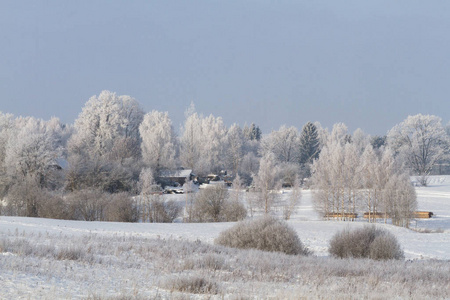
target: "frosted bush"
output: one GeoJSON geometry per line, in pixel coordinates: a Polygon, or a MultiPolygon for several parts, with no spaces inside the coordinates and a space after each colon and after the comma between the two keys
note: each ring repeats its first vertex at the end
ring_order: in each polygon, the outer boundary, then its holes
{"type": "Polygon", "coordinates": [[[193,216],[195,221],[200,222],[225,222],[238,221],[243,219],[247,216],[247,212],[243,204],[238,201],[234,201],[229,199],[228,191],[224,185],[216,185],[202,190],[197,194],[193,208],[193,216]]]}
{"type": "Polygon", "coordinates": [[[396,238],[391,234],[389,234],[385,233],[376,237],[370,246],[370,258],[378,260],[383,259],[404,259],[404,254],[396,238]]]}
{"type": "Polygon", "coordinates": [[[240,222],[229,229],[221,233],[215,242],[217,244],[234,248],[249,249],[256,249],[273,252],[281,252],[293,255],[306,255],[308,252],[301,242],[295,231],[290,227],[284,221],[278,220],[272,217],[266,216],[261,218],[253,220],[240,222]]]}
{"type": "Polygon", "coordinates": [[[45,218],[62,219],[69,219],[73,218],[71,214],[70,208],[61,196],[52,194],[47,192],[46,200],[41,202],[39,212],[39,217],[45,218]]]}
{"type": "Polygon", "coordinates": [[[122,222],[138,222],[138,210],[135,203],[128,192],[120,192],[120,193],[112,194],[107,196],[109,199],[105,211],[105,221],[122,222]]]}
{"type": "Polygon", "coordinates": [[[369,258],[378,260],[385,259],[402,259],[404,256],[400,246],[396,238],[389,232],[379,229],[374,226],[366,226],[363,228],[350,231],[346,229],[335,234],[330,242],[329,249],[329,253],[333,256],[341,258],[369,258]]]}
{"type": "Polygon", "coordinates": [[[105,193],[99,189],[87,189],[81,190],[69,194],[66,198],[72,209],[74,214],[74,219],[78,220],[91,221],[104,221],[104,216],[108,200],[105,193]]]}
{"type": "Polygon", "coordinates": [[[229,222],[234,222],[243,220],[247,215],[247,210],[245,207],[241,202],[233,200],[227,200],[226,204],[223,210],[223,219],[229,222]]]}

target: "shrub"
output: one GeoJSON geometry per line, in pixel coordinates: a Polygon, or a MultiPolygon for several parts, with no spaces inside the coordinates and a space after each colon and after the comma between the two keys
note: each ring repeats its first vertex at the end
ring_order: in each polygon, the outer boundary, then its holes
{"type": "Polygon", "coordinates": [[[8,209],[10,215],[24,216],[29,217],[39,217],[39,209],[41,202],[45,201],[47,194],[45,190],[40,186],[38,181],[35,177],[31,176],[25,176],[25,178],[19,180],[14,184],[13,184],[8,192],[7,201],[8,209]]]}
{"type": "Polygon", "coordinates": [[[39,217],[57,219],[73,219],[73,214],[71,211],[70,207],[61,196],[54,194],[48,192],[45,201],[41,201],[39,211],[39,217]]]}
{"type": "Polygon", "coordinates": [[[235,222],[243,220],[247,215],[247,210],[243,204],[239,201],[233,200],[228,200],[225,204],[223,210],[223,219],[221,220],[228,222],[235,222]]]}
{"type": "Polygon", "coordinates": [[[235,201],[229,199],[228,190],[222,185],[213,185],[213,186],[200,190],[195,200],[193,208],[193,217],[196,222],[225,222],[242,220],[248,214],[242,203],[235,201]]]}
{"type": "Polygon", "coordinates": [[[98,189],[86,189],[82,190],[76,191],[66,196],[66,198],[73,211],[74,219],[88,221],[105,221],[105,212],[107,204],[107,200],[106,195],[102,190],[98,189]]]}
{"type": "Polygon", "coordinates": [[[351,231],[346,229],[335,234],[330,242],[329,249],[329,253],[333,256],[341,258],[369,258],[378,260],[387,259],[402,259],[404,256],[396,237],[389,232],[379,229],[374,226],[365,226],[365,227],[351,231]]]}
{"type": "Polygon", "coordinates": [[[385,233],[376,237],[372,243],[370,247],[370,258],[378,260],[391,259],[404,259],[404,254],[396,238],[391,233],[385,233]]]}
{"type": "Polygon", "coordinates": [[[294,230],[284,221],[276,219],[272,217],[266,216],[261,218],[249,221],[243,221],[238,223],[229,229],[221,233],[215,242],[217,244],[234,248],[249,249],[250,248],[273,252],[281,252],[293,255],[304,255],[308,254],[308,250],[303,245],[294,230]]]}
{"type": "Polygon", "coordinates": [[[138,222],[138,210],[135,203],[128,192],[119,192],[121,193],[111,194],[106,208],[105,217],[106,221],[121,222],[138,222]]]}
{"type": "Polygon", "coordinates": [[[156,194],[147,196],[139,197],[138,202],[139,212],[142,222],[159,223],[172,223],[180,214],[182,207],[176,202],[172,200],[166,200],[161,196],[156,194]]]}

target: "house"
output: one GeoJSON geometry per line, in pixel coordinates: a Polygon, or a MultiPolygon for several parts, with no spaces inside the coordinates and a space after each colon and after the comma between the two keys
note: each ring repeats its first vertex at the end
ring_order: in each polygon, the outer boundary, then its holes
{"type": "Polygon", "coordinates": [[[187,178],[192,181],[195,175],[193,174],[191,169],[178,169],[176,170],[171,170],[163,171],[159,177],[155,180],[164,188],[166,186],[177,186],[177,185],[181,186],[185,184],[187,178]]]}

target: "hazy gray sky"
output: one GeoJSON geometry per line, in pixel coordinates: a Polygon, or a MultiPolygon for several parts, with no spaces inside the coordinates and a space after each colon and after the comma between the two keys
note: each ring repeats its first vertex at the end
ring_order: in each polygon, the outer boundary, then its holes
{"type": "Polygon", "coordinates": [[[54,115],[67,123],[72,123],[88,99],[105,89],[132,96],[138,100],[146,111],[157,110],[168,111],[176,128],[183,122],[185,110],[193,100],[199,113],[223,117],[226,125],[256,122],[265,133],[284,125],[301,127],[308,121],[317,121],[330,128],[335,122],[345,122],[351,131],[359,127],[369,134],[382,134],[410,115],[419,113],[439,115],[446,124],[450,117],[450,0],[356,1],[262,1],[50,1],[2,1],[0,7],[0,111],[48,119],[54,115]]]}

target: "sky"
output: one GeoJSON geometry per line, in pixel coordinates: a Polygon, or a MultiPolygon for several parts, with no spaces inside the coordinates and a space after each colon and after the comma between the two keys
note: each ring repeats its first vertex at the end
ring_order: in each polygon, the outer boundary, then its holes
{"type": "Polygon", "coordinates": [[[303,1],[299,0],[197,1],[115,1],[19,1],[1,0],[0,8],[0,111],[18,116],[32,116],[45,119],[57,116],[65,123],[73,123],[88,99],[104,90],[134,97],[147,113],[152,110],[168,111],[176,130],[183,123],[185,111],[193,101],[198,113],[223,117],[225,125],[256,123],[265,134],[283,125],[301,127],[308,121],[316,121],[331,129],[334,123],[343,122],[353,131],[358,128],[371,135],[382,135],[409,115],[421,113],[438,115],[446,125],[450,120],[450,1],[390,0],[303,1]]]}

